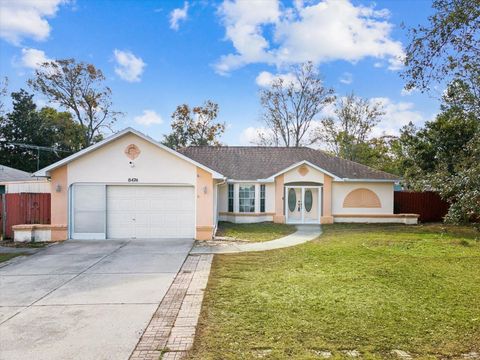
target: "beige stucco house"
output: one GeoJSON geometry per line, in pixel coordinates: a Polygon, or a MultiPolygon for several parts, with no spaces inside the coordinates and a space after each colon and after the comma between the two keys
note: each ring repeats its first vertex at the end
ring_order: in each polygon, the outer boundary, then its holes
{"type": "Polygon", "coordinates": [[[392,214],[395,176],[309,148],[249,147],[189,147],[176,152],[133,129],[129,128],[37,172],[35,176],[50,178],[52,205],[52,239],[182,238],[193,237],[200,240],[209,239],[214,235],[218,221],[244,222],[260,222],[328,224],[334,222],[416,222],[416,217],[392,214]]]}

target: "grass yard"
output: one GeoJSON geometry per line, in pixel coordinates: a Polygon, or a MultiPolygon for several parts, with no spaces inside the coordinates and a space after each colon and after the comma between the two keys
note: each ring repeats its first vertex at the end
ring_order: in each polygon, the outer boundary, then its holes
{"type": "Polygon", "coordinates": [[[4,241],[0,241],[0,246],[6,247],[21,248],[41,248],[46,246],[50,244],[50,242],[15,242],[12,240],[2,240],[4,241]]]}
{"type": "Polygon", "coordinates": [[[10,253],[0,253],[0,263],[4,262],[13,258],[20,255],[24,255],[25,254],[19,253],[14,253],[16,254],[10,253]]]}
{"type": "Polygon", "coordinates": [[[449,227],[441,225],[412,226],[396,225],[324,225],[324,234],[318,240],[296,247],[266,252],[215,256],[205,297],[194,347],[190,359],[319,359],[320,350],[332,352],[332,359],[346,358],[345,350],[358,350],[363,359],[393,359],[392,349],[405,350],[418,359],[459,359],[464,353],[480,352],[480,241],[475,239],[479,235],[473,229],[449,227]]]}
{"type": "Polygon", "coordinates": [[[269,222],[244,224],[236,224],[228,222],[219,222],[216,236],[236,238],[234,239],[256,242],[270,241],[290,234],[296,231],[295,225],[277,224],[269,222]]]}

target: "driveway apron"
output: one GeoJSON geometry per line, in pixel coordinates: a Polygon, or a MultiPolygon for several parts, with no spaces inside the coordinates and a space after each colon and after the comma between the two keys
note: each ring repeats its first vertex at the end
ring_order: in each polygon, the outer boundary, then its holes
{"type": "Polygon", "coordinates": [[[49,247],[21,260],[0,268],[0,359],[49,359],[128,359],[137,342],[192,247],[193,239],[167,239],[137,240],[123,241],[106,240],[90,241],[71,241],[49,247]]]}

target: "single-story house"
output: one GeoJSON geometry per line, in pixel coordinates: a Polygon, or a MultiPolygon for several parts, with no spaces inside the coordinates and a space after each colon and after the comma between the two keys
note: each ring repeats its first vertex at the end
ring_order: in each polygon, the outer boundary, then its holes
{"type": "Polygon", "coordinates": [[[50,193],[50,184],[47,178],[36,178],[32,177],[32,174],[24,171],[3,165],[0,165],[0,194],[9,193],[50,193]]]}
{"type": "Polygon", "coordinates": [[[128,128],[37,172],[35,176],[50,178],[52,206],[52,239],[184,238],[193,237],[200,240],[211,239],[215,232],[218,220],[241,223],[268,221],[297,224],[326,224],[336,222],[416,222],[416,217],[393,214],[394,183],[399,180],[396,176],[332,156],[322,151],[309,148],[212,146],[189,147],[177,152],[133,129],[128,128]]]}

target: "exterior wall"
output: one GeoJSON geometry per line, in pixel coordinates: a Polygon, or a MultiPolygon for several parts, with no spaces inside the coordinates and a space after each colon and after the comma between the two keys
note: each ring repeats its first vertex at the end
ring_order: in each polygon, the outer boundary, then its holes
{"type": "Polygon", "coordinates": [[[418,214],[386,214],[384,215],[367,215],[363,216],[359,215],[343,215],[335,216],[335,222],[338,223],[399,223],[409,225],[413,225],[418,223],[418,214]]]}
{"type": "Polygon", "coordinates": [[[29,193],[50,193],[51,189],[49,181],[46,180],[42,181],[32,181],[1,183],[5,185],[5,193],[20,193],[24,192],[29,193]]]}
{"type": "Polygon", "coordinates": [[[320,222],[323,224],[329,224],[333,223],[332,208],[332,177],[326,175],[324,176],[323,197],[323,211],[320,222]]]}
{"type": "Polygon", "coordinates": [[[79,182],[122,183],[128,183],[130,179],[134,178],[138,179],[137,184],[187,184],[194,185],[196,181],[196,166],[180,159],[164,150],[133,134],[127,134],[98,149],[75,160],[68,164],[68,184],[79,182]],[[132,167],[129,159],[124,152],[129,144],[135,144],[140,150],[139,156],[131,161],[134,166],[132,167]]]}
{"type": "Polygon", "coordinates": [[[228,186],[227,184],[223,184],[218,186],[218,199],[217,208],[219,213],[228,212],[228,186]]]}
{"type": "Polygon", "coordinates": [[[226,221],[236,223],[252,223],[265,222],[269,222],[273,221],[274,213],[265,213],[249,215],[248,213],[219,213],[219,221],[226,221]]]}
{"type": "Polygon", "coordinates": [[[381,202],[379,198],[376,193],[368,189],[363,188],[357,189],[350,192],[345,198],[343,204],[343,208],[377,208],[381,207],[381,202]]]}
{"type": "Polygon", "coordinates": [[[362,215],[373,214],[393,214],[394,204],[393,200],[394,194],[394,183],[358,182],[333,182],[332,191],[332,212],[336,220],[338,215],[353,215],[358,214],[362,215]],[[343,205],[345,198],[350,192],[356,189],[363,189],[361,188],[373,191],[378,197],[381,203],[381,207],[375,208],[344,208],[343,205]]]}
{"type": "Polygon", "coordinates": [[[228,184],[223,184],[218,187],[218,200],[217,204],[218,218],[221,221],[227,221],[237,223],[248,223],[272,221],[275,211],[275,206],[276,202],[275,195],[275,183],[245,183],[233,183],[234,187],[234,212],[228,212],[228,184]],[[239,186],[243,184],[246,185],[255,185],[255,213],[240,213],[239,211],[238,198],[239,186]],[[260,212],[260,185],[265,185],[265,213],[260,212]]]}
{"type": "Polygon", "coordinates": [[[278,176],[275,179],[275,214],[273,218],[274,223],[285,223],[284,206],[284,176],[283,174],[278,176]]]}
{"type": "Polygon", "coordinates": [[[52,240],[64,240],[68,238],[68,235],[66,227],[68,222],[68,172],[67,165],[66,165],[52,171],[50,184],[51,188],[51,224],[53,225],[64,226],[65,228],[56,229],[56,230],[52,232],[52,240]]]}
{"type": "MultiPolygon", "coordinates": [[[[268,213],[275,213],[275,204],[276,200],[275,187],[275,183],[268,183],[266,184],[265,185],[265,212],[268,213]]],[[[268,220],[271,221],[273,220],[268,220]]]]}
{"type": "Polygon", "coordinates": [[[215,227],[214,220],[214,183],[212,175],[208,172],[198,167],[196,169],[197,174],[196,185],[196,240],[208,240],[212,239],[215,227]]]}
{"type": "Polygon", "coordinates": [[[292,169],[284,174],[284,183],[297,182],[311,182],[324,183],[324,174],[316,169],[313,168],[307,165],[301,165],[293,169],[292,169]]]}

